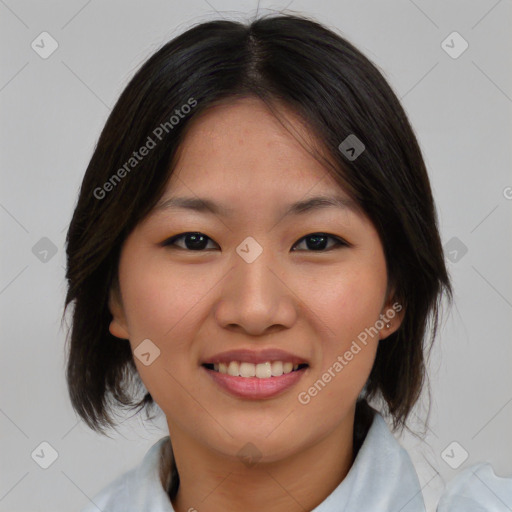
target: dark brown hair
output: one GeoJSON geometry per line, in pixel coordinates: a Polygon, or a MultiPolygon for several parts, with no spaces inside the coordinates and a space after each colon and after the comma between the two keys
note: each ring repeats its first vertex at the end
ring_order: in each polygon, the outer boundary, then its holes
{"type": "Polygon", "coordinates": [[[395,289],[395,299],[406,309],[401,328],[379,343],[375,364],[363,391],[367,400],[380,397],[396,428],[403,425],[421,393],[425,379],[425,361],[436,334],[443,290],[451,300],[451,287],[444,260],[433,197],[419,145],[400,102],[377,67],[343,37],[310,19],[288,15],[271,15],[246,24],[230,21],[212,21],[196,25],[163,46],[142,65],[120,96],[105,125],[84,176],[77,203],[66,238],[68,288],[64,310],[74,303],[66,378],[73,408],[90,428],[105,434],[104,428],[117,426],[111,415],[120,406],[147,410],[155,402],[147,391],[138,401],[131,392],[145,389],[136,370],[130,345],[110,335],[109,290],[118,289],[117,270],[121,246],[134,227],[146,216],[160,198],[173,171],[173,162],[190,122],[213,105],[240,97],[257,96],[273,107],[286,106],[299,116],[322,146],[324,166],[346,192],[354,198],[373,223],[380,236],[386,259],[390,288],[395,289]],[[366,146],[356,159],[349,159],[338,147],[351,134],[366,146]],[[150,137],[156,144],[142,160],[132,161],[134,151],[147,144],[150,137]]]}

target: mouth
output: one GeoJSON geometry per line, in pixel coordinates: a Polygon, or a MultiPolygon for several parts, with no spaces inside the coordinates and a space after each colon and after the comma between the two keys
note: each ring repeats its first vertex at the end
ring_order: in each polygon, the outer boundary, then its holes
{"type": "Polygon", "coordinates": [[[233,377],[267,379],[277,378],[290,373],[300,371],[310,366],[306,363],[295,364],[289,361],[268,361],[257,364],[245,361],[228,361],[230,362],[210,363],[206,363],[201,365],[208,370],[233,377]]]}
{"type": "Polygon", "coordinates": [[[233,397],[249,400],[260,400],[274,398],[297,385],[308,371],[310,364],[300,357],[279,349],[267,349],[260,351],[240,349],[218,354],[202,362],[201,366],[216,388],[233,397]]]}

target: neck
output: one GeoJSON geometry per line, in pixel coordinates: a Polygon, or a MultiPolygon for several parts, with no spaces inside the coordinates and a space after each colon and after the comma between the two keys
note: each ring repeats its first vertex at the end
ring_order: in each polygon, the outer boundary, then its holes
{"type": "Polygon", "coordinates": [[[243,510],[247,512],[259,511],[263,509],[267,512],[302,512],[313,509],[326,499],[345,477],[351,468],[358,446],[354,447],[354,411],[339,427],[314,445],[282,460],[267,463],[259,462],[253,465],[244,465],[237,459],[222,455],[199,443],[179,428],[172,428],[172,444],[175,463],[179,473],[179,488],[172,501],[175,512],[233,512],[243,510]]]}

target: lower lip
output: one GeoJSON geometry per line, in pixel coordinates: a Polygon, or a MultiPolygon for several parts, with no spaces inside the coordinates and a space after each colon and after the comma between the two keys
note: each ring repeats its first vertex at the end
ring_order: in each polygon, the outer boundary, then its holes
{"type": "Polygon", "coordinates": [[[237,377],[222,373],[202,367],[220,387],[236,397],[255,400],[272,398],[280,394],[294,386],[302,377],[305,372],[307,367],[280,376],[261,379],[256,377],[237,377]]]}

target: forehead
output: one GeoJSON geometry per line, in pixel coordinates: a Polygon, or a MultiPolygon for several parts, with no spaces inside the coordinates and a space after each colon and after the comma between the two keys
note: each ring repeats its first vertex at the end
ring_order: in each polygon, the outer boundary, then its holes
{"type": "Polygon", "coordinates": [[[291,194],[295,198],[307,192],[311,194],[334,193],[346,195],[321,162],[311,154],[312,148],[321,146],[302,120],[290,110],[280,107],[278,117],[272,113],[263,101],[251,97],[236,100],[209,108],[192,121],[177,154],[175,167],[166,191],[193,192],[199,195],[210,193],[222,194],[224,198],[234,200],[242,194],[261,195],[268,199],[278,199],[285,194],[291,194]]]}

